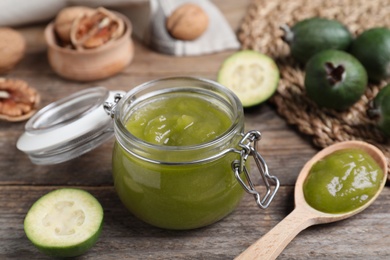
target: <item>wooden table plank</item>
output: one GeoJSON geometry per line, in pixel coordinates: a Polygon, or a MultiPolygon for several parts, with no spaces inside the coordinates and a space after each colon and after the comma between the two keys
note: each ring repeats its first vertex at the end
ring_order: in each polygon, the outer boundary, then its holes
{"type": "MultiPolygon", "coordinates": [[[[188,231],[172,231],[155,228],[144,223],[128,213],[115,194],[111,174],[111,155],[114,138],[91,152],[69,162],[50,166],[41,166],[33,165],[26,156],[15,148],[16,141],[23,131],[25,122],[19,123],[0,122],[0,259],[49,259],[35,249],[25,236],[23,229],[23,220],[29,208],[35,200],[51,190],[61,187],[79,187],[91,192],[103,204],[105,216],[103,232],[99,241],[90,251],[78,259],[232,259],[283,219],[294,208],[293,195],[293,187],[297,176],[304,163],[317,152],[307,137],[301,135],[282,118],[278,116],[272,104],[264,104],[245,110],[246,130],[256,129],[261,131],[262,137],[258,148],[268,164],[271,173],[280,179],[282,187],[268,210],[258,210],[252,197],[247,195],[234,213],[216,224],[200,229],[188,231]]],[[[158,53],[142,45],[139,41],[135,41],[136,54],[132,63],[121,73],[108,79],[94,82],[83,83],[62,79],[52,71],[47,61],[42,31],[44,24],[20,29],[28,40],[28,53],[22,61],[7,77],[13,77],[25,80],[38,89],[42,96],[42,106],[46,105],[79,90],[98,85],[102,85],[112,90],[118,89],[127,91],[141,83],[158,78],[178,75],[197,76],[215,80],[220,65],[224,59],[235,51],[228,51],[196,57],[174,57],[158,53]]],[[[341,222],[308,228],[296,237],[281,254],[280,259],[333,259],[337,258],[370,259],[382,259],[390,257],[390,248],[386,245],[389,238],[390,189],[386,187],[377,201],[363,213],[341,222]]],[[[220,8],[233,28],[237,29],[250,1],[215,0],[216,5],[220,8]]],[[[254,163],[252,162],[253,173],[257,184],[261,184],[254,163]]]]}
{"type": "MultiPolygon", "coordinates": [[[[104,209],[105,218],[102,234],[95,247],[79,259],[156,259],[232,259],[268,231],[286,216],[293,208],[293,188],[288,186],[283,187],[270,208],[264,211],[256,207],[253,198],[247,194],[236,210],[226,218],[208,227],[187,231],[171,231],[152,227],[140,221],[127,212],[117,197],[113,188],[107,187],[81,187],[93,194],[101,203],[104,209]]],[[[287,247],[281,254],[280,259],[331,259],[342,258],[365,259],[379,259],[390,255],[390,250],[386,243],[390,234],[386,230],[389,226],[388,210],[390,206],[390,190],[386,188],[376,202],[360,214],[339,222],[312,227],[301,232],[287,247]]],[[[57,187],[15,186],[0,186],[0,259],[45,259],[43,255],[38,252],[26,238],[23,231],[23,220],[27,211],[34,201],[47,192],[57,187]]]]}

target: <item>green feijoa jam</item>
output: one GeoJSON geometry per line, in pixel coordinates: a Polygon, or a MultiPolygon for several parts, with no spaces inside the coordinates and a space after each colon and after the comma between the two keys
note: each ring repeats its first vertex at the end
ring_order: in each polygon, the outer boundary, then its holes
{"type": "Polygon", "coordinates": [[[352,35],[346,26],[336,20],[324,19],[326,18],[313,17],[297,22],[291,29],[287,26],[282,26],[282,28],[285,32],[283,39],[289,44],[292,56],[300,63],[305,64],[312,56],[321,51],[330,49],[345,50],[349,47],[353,39],[352,35]]]}
{"type": "Polygon", "coordinates": [[[335,214],[349,212],[354,210],[366,204],[377,192],[380,187],[383,180],[383,171],[372,157],[364,151],[359,149],[344,149],[335,152],[325,157],[313,165],[303,185],[304,197],[308,204],[312,207],[322,212],[335,214]]]}
{"type": "Polygon", "coordinates": [[[225,112],[219,109],[212,103],[204,99],[191,96],[179,95],[158,99],[153,101],[153,105],[144,107],[133,112],[127,122],[126,127],[133,135],[147,142],[154,144],[170,146],[181,146],[196,145],[207,142],[216,138],[226,131],[231,126],[231,120],[225,112]]]}

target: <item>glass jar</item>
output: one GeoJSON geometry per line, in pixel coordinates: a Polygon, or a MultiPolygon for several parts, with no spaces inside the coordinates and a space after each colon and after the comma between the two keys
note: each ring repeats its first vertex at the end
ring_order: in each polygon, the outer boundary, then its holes
{"type": "MultiPolygon", "coordinates": [[[[241,150],[239,144],[243,138],[244,132],[244,115],[242,106],[237,97],[225,88],[211,81],[193,78],[169,78],[145,83],[134,89],[121,99],[115,111],[115,129],[116,143],[114,148],[112,164],[115,189],[125,206],[137,217],[148,223],[162,228],[175,229],[188,229],[197,228],[211,224],[221,219],[234,210],[242,198],[244,191],[234,175],[233,164],[241,162],[241,150]],[[228,115],[231,121],[229,129],[215,139],[207,142],[188,146],[169,146],[149,143],[136,137],[125,127],[132,113],[141,107],[153,106],[155,101],[177,96],[184,97],[190,96],[204,99],[228,115]]],[[[249,166],[249,162],[245,162],[245,169],[249,166]]],[[[241,180],[246,183],[246,175],[241,180]]],[[[195,109],[208,109],[204,107],[195,109]]]]}
{"type": "MultiPolygon", "coordinates": [[[[244,132],[244,115],[241,103],[233,92],[213,81],[189,77],[177,77],[151,81],[134,88],[126,94],[109,92],[101,88],[89,89],[52,104],[38,112],[26,125],[26,132],[18,141],[18,148],[27,153],[32,161],[37,164],[52,164],[71,159],[91,149],[107,139],[114,130],[116,140],[113,151],[112,164],[112,171],[115,189],[123,204],[138,218],[154,226],[170,229],[190,229],[202,227],[218,221],[233,211],[240,201],[245,191],[253,195],[259,208],[267,208],[279,188],[279,182],[276,177],[269,175],[267,165],[256,149],[256,142],[262,137],[258,131],[244,132]],[[195,97],[206,101],[219,111],[227,115],[230,121],[228,129],[212,140],[184,146],[169,146],[151,143],[136,137],[126,126],[132,114],[140,108],[152,107],[157,100],[173,97],[195,97]],[[265,196],[261,196],[250,179],[248,156],[253,156],[266,188],[265,196]],[[77,133],[75,136],[61,139],[57,133],[77,133]],[[88,131],[84,131],[80,121],[87,119],[88,131]],[[103,111],[115,119],[110,121],[108,115],[100,115],[103,111]],[[58,118],[54,115],[62,115],[64,119],[58,118]],[[56,137],[50,142],[48,136],[56,137]],[[92,100],[93,105],[86,105],[92,100]],[[71,108],[78,111],[71,113],[71,108]],[[74,125],[74,129],[69,126],[74,125]]],[[[208,108],[198,107],[201,111],[208,108]]]]}

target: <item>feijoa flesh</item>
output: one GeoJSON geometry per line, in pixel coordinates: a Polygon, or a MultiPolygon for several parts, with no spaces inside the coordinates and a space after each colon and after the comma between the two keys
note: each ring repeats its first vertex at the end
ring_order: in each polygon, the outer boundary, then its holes
{"type": "Polygon", "coordinates": [[[271,57],[253,50],[243,50],[235,53],[228,57],[223,63],[218,73],[218,82],[234,92],[238,97],[244,107],[249,107],[260,104],[268,99],[273,95],[277,88],[279,80],[279,70],[275,62],[271,57]]]}
{"type": "Polygon", "coordinates": [[[321,51],[329,49],[346,50],[350,45],[353,39],[352,35],[346,26],[336,20],[324,19],[326,18],[313,17],[315,18],[310,18],[297,22],[294,26],[290,28],[286,25],[281,26],[285,33],[283,40],[289,44],[292,57],[300,63],[305,64],[312,56],[321,51]]]}
{"type": "Polygon", "coordinates": [[[96,243],[101,232],[103,220],[103,210],[99,202],[89,193],[81,189],[65,188],[61,188],[50,192],[43,196],[34,203],[26,215],[24,222],[24,230],[29,240],[42,252],[55,257],[72,257],[80,255],[84,253],[96,243]]]}
{"type": "Polygon", "coordinates": [[[367,115],[371,118],[376,120],[379,129],[383,132],[385,136],[390,137],[390,84],[389,84],[385,86],[385,87],[381,89],[372,101],[368,110],[367,111],[367,115]]]}
{"type": "Polygon", "coordinates": [[[315,102],[319,106],[339,110],[347,109],[359,100],[366,90],[367,82],[367,74],[361,63],[351,55],[343,51],[335,50],[325,50],[313,56],[306,65],[305,72],[305,78],[304,83],[307,96],[315,102]]]}
{"type": "Polygon", "coordinates": [[[371,81],[378,82],[378,81],[390,78],[390,29],[382,27],[384,28],[373,28],[365,31],[356,38],[352,43],[349,52],[354,56],[362,63],[366,70],[371,81]]]}

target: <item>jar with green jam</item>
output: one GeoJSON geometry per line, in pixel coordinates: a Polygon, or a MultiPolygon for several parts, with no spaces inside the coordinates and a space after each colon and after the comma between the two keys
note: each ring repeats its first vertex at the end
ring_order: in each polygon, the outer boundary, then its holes
{"type": "Polygon", "coordinates": [[[249,164],[240,146],[251,144],[252,133],[245,138],[243,109],[237,97],[225,88],[212,81],[190,78],[172,78],[145,83],[129,92],[118,104],[115,113],[115,124],[116,142],[113,155],[113,173],[115,189],[124,204],[135,216],[148,223],[158,227],[173,229],[191,229],[205,226],[220,220],[234,210],[242,198],[244,191],[242,184],[246,187],[248,181],[245,173],[238,182],[234,169],[240,167],[246,170],[249,164]]]}
{"type": "Polygon", "coordinates": [[[313,165],[306,179],[303,184],[304,197],[308,204],[318,210],[327,213],[335,214],[349,212],[354,210],[360,207],[370,200],[377,192],[381,185],[384,175],[383,171],[377,163],[369,154],[362,150],[358,149],[343,149],[330,154],[313,165]]]}
{"type": "Polygon", "coordinates": [[[101,87],[88,89],[57,102],[54,106],[63,117],[55,118],[50,111],[54,107],[45,108],[37,113],[26,125],[26,132],[18,141],[18,148],[28,154],[33,163],[40,164],[50,164],[59,163],[73,158],[97,146],[114,134],[116,140],[113,148],[112,165],[112,172],[115,189],[119,197],[128,210],[142,221],[161,228],[182,230],[202,227],[217,222],[229,214],[237,207],[245,191],[254,197],[259,208],[268,208],[279,187],[279,179],[269,174],[267,164],[255,148],[261,137],[260,132],[254,130],[245,132],[243,107],[235,94],[228,89],[213,81],[199,78],[187,77],[176,77],[156,80],[142,84],[125,93],[120,91],[109,91],[101,87]],[[260,195],[250,178],[249,167],[249,157],[254,158],[265,187],[265,194],[260,195]],[[74,133],[74,141],[69,143],[68,133],[74,133]],[[84,127],[78,121],[84,118],[88,122],[84,127]],[[43,143],[50,143],[50,146],[41,147],[43,143]],[[57,140],[62,136],[67,136],[62,141],[57,140]],[[51,129],[52,134],[46,133],[46,129],[51,129]],[[65,130],[61,130],[63,124],[67,125],[65,130]],[[75,126],[70,129],[68,123],[75,126]],[[83,127],[91,128],[87,132],[83,127]],[[70,113],[74,108],[76,112],[70,113]]]}

